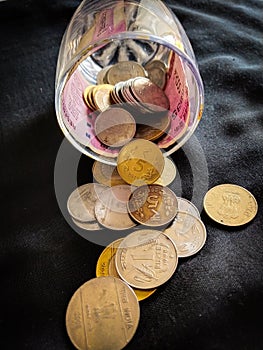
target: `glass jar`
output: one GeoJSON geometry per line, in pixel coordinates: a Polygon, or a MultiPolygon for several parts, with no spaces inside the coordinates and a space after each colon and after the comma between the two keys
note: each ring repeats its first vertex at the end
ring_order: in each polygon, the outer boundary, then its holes
{"type": "MultiPolygon", "coordinates": [[[[84,154],[96,160],[109,164],[116,165],[116,160],[120,148],[107,146],[100,141],[94,131],[94,119],[98,115],[88,107],[83,98],[83,92],[87,87],[98,83],[97,79],[102,72],[120,62],[129,62],[138,64],[145,69],[147,80],[150,73],[146,68],[161,62],[163,69],[152,74],[164,74],[165,80],[162,89],[169,101],[169,126],[163,135],[154,141],[163,152],[164,156],[168,156],[178,149],[190,138],[202,117],[204,94],[202,80],[200,76],[196,60],[189,40],[181,24],[172,11],[161,0],[84,0],[77,9],[70,22],[62,40],[57,65],[55,93],[55,103],[58,122],[64,134],[71,144],[84,154]]],[[[158,105],[158,101],[151,102],[158,105]]]]}

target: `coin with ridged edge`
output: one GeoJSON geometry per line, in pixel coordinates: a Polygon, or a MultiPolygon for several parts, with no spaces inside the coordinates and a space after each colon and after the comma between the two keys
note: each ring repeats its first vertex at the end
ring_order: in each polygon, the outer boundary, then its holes
{"type": "Polygon", "coordinates": [[[158,179],[162,173],[164,168],[164,158],[162,153],[156,144],[150,141],[141,139],[137,139],[132,141],[126,145],[121,149],[117,158],[117,166],[118,172],[125,182],[137,186],[154,183],[158,179]]]}
{"type": "MultiPolygon", "coordinates": [[[[98,260],[96,267],[96,277],[105,276],[111,276],[115,277],[120,278],[116,269],[115,263],[115,259],[116,251],[117,251],[120,244],[123,240],[123,238],[122,238],[113,242],[106,247],[102,252],[98,260]]],[[[138,299],[138,301],[141,301],[147,298],[153,294],[156,290],[157,289],[142,290],[134,288],[135,289],[133,289],[138,299]]]]}
{"type": "Polygon", "coordinates": [[[115,260],[117,271],[121,278],[134,288],[145,289],[155,288],[163,284],[171,278],[177,268],[178,260],[177,251],[175,246],[171,239],[161,231],[153,230],[139,230],[127,235],[120,244],[119,248],[116,253],[115,260]]]}
{"type": "Polygon", "coordinates": [[[120,279],[108,276],[109,277],[101,277],[92,279],[83,284],[74,294],[69,302],[66,313],[66,328],[70,339],[74,346],[79,350],[100,350],[104,349],[111,350],[121,350],[128,344],[133,337],[135,333],[139,323],[140,312],[139,303],[135,294],[131,288],[124,282],[120,279]]]}
{"type": "Polygon", "coordinates": [[[257,201],[251,192],[240,186],[233,184],[222,184],[214,187],[207,192],[204,198],[204,208],[208,216],[213,220],[223,225],[230,226],[238,226],[246,224],[252,220],[253,220],[257,213],[258,209],[257,201]]]}

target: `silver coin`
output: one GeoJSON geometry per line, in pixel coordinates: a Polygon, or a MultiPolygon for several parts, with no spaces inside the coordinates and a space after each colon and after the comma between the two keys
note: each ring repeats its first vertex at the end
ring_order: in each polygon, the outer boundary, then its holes
{"type": "Polygon", "coordinates": [[[95,222],[80,222],[76,220],[73,217],[72,219],[73,223],[78,227],[84,230],[89,231],[98,231],[103,229],[101,227],[97,222],[93,221],[95,222]]]}
{"type": "Polygon", "coordinates": [[[196,217],[200,219],[200,213],[196,206],[193,203],[186,199],[181,197],[177,197],[178,201],[178,211],[189,212],[187,213],[191,214],[196,217]]]}

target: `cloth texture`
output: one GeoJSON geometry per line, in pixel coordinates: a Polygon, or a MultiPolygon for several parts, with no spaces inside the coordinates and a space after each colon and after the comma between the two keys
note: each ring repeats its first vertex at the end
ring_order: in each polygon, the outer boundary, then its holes
{"type": "MultiPolygon", "coordinates": [[[[186,145],[172,156],[180,175],[181,195],[190,200],[193,196],[193,185],[205,188],[203,174],[198,165],[208,169],[208,188],[224,183],[232,183],[243,186],[253,193],[259,204],[258,214],[252,222],[242,227],[230,228],[216,224],[202,211],[201,215],[207,229],[207,242],[201,252],[190,258],[180,260],[176,274],[149,298],[140,303],[141,314],[138,330],[126,349],[229,350],[259,350],[263,348],[262,331],[263,291],[262,265],[263,261],[262,228],[262,151],[263,131],[262,98],[263,94],[262,63],[263,44],[262,35],[262,18],[263,2],[259,0],[177,0],[167,2],[184,27],[193,47],[205,88],[205,105],[203,117],[193,136],[186,145]],[[193,166],[190,161],[191,155],[196,160],[193,166]]],[[[65,315],[68,302],[77,288],[95,276],[96,262],[104,247],[78,235],[64,218],[59,207],[54,190],[54,167],[60,145],[64,137],[57,122],[54,103],[55,97],[55,76],[58,53],[63,34],[80,1],[65,0],[0,1],[0,81],[1,183],[1,209],[2,219],[0,241],[1,296],[0,301],[0,348],[4,350],[69,350],[74,348],[66,333],[65,315]]],[[[78,185],[91,181],[92,160],[82,155],[78,171],[78,185]]]]}

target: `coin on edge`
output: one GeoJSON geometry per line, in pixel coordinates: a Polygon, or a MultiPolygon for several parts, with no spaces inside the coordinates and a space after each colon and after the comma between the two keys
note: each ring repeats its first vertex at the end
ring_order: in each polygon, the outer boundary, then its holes
{"type": "Polygon", "coordinates": [[[138,230],[126,236],[120,244],[119,248],[116,253],[115,260],[117,271],[121,278],[134,288],[143,289],[153,289],[163,284],[171,278],[175,271],[178,263],[178,257],[176,248],[172,240],[166,235],[163,232],[155,230],[138,230]]]}
{"type": "Polygon", "coordinates": [[[81,186],[74,190],[69,197],[67,203],[67,207],[68,211],[72,218],[78,221],[83,222],[88,222],[96,220],[94,210],[95,204],[97,200],[99,195],[104,191],[106,187],[100,184],[93,183],[89,183],[81,186]]]}
{"type": "Polygon", "coordinates": [[[120,175],[127,183],[137,186],[154,183],[158,179],[162,173],[164,168],[164,157],[161,151],[157,145],[150,141],[141,139],[137,139],[132,141],[123,147],[120,151],[117,160],[117,168],[120,175]]]}
{"type": "Polygon", "coordinates": [[[110,187],[118,185],[128,184],[120,177],[116,166],[108,165],[110,164],[105,164],[101,162],[95,161],[93,164],[92,171],[94,179],[99,183],[110,187]]]}
{"type": "Polygon", "coordinates": [[[157,227],[165,225],[172,221],[175,217],[177,213],[178,209],[178,205],[177,198],[174,192],[170,188],[159,185],[151,184],[153,185],[146,185],[139,187],[133,191],[128,202],[128,209],[129,213],[134,220],[140,224],[152,227],[157,227]]]}
{"type": "Polygon", "coordinates": [[[174,243],[177,249],[178,257],[188,257],[193,255],[200,251],[203,247],[206,241],[207,233],[206,235],[206,230],[205,226],[201,220],[195,216],[192,215],[187,212],[178,212],[178,213],[171,227],[167,228],[164,232],[174,243]],[[183,231],[181,229],[181,224],[188,222],[188,229],[183,231]]]}
{"type": "Polygon", "coordinates": [[[126,144],[133,139],[136,131],[136,123],[133,117],[129,112],[122,108],[111,108],[104,111],[97,116],[94,127],[95,134],[100,141],[104,144],[108,146],[115,147],[120,147],[126,144]]]}
{"type": "Polygon", "coordinates": [[[106,110],[111,106],[110,95],[113,90],[114,86],[107,84],[103,84],[95,87],[95,88],[93,91],[93,96],[96,107],[101,111],[105,111],[106,110]]]}
{"type": "Polygon", "coordinates": [[[103,192],[103,196],[96,202],[95,209],[95,215],[99,224],[109,229],[114,230],[122,230],[129,229],[137,225],[132,221],[128,213],[127,204],[129,198],[132,191],[130,185],[119,185],[108,189],[103,192]]]}
{"type": "Polygon", "coordinates": [[[68,305],[66,313],[66,326],[67,332],[71,341],[76,348],[80,350],[99,350],[103,349],[112,350],[121,350],[127,345],[134,335],[139,324],[140,310],[138,301],[136,296],[132,289],[123,281],[114,277],[107,276],[91,279],[80,287],[73,295],[68,305]]]}
{"type": "Polygon", "coordinates": [[[246,224],[252,220],[253,220],[257,213],[258,209],[258,205],[256,200],[254,196],[249,191],[242,187],[234,184],[222,184],[214,187],[207,192],[204,198],[204,208],[208,216],[213,220],[221,224],[228,226],[238,226],[246,224]]]}
{"type": "Polygon", "coordinates": [[[176,167],[172,160],[166,157],[165,158],[165,163],[163,171],[160,177],[154,184],[158,185],[167,186],[171,184],[174,180],[176,176],[177,170],[176,172],[176,167]]]}
{"type": "MultiPolygon", "coordinates": [[[[110,276],[120,278],[115,265],[115,259],[116,251],[117,251],[120,244],[123,240],[123,238],[122,238],[113,242],[106,247],[102,252],[98,260],[96,268],[96,277],[106,276],[110,276]]],[[[138,301],[141,301],[147,298],[153,294],[156,290],[157,289],[142,290],[134,288],[135,289],[133,289],[137,297],[138,301]]]]}

